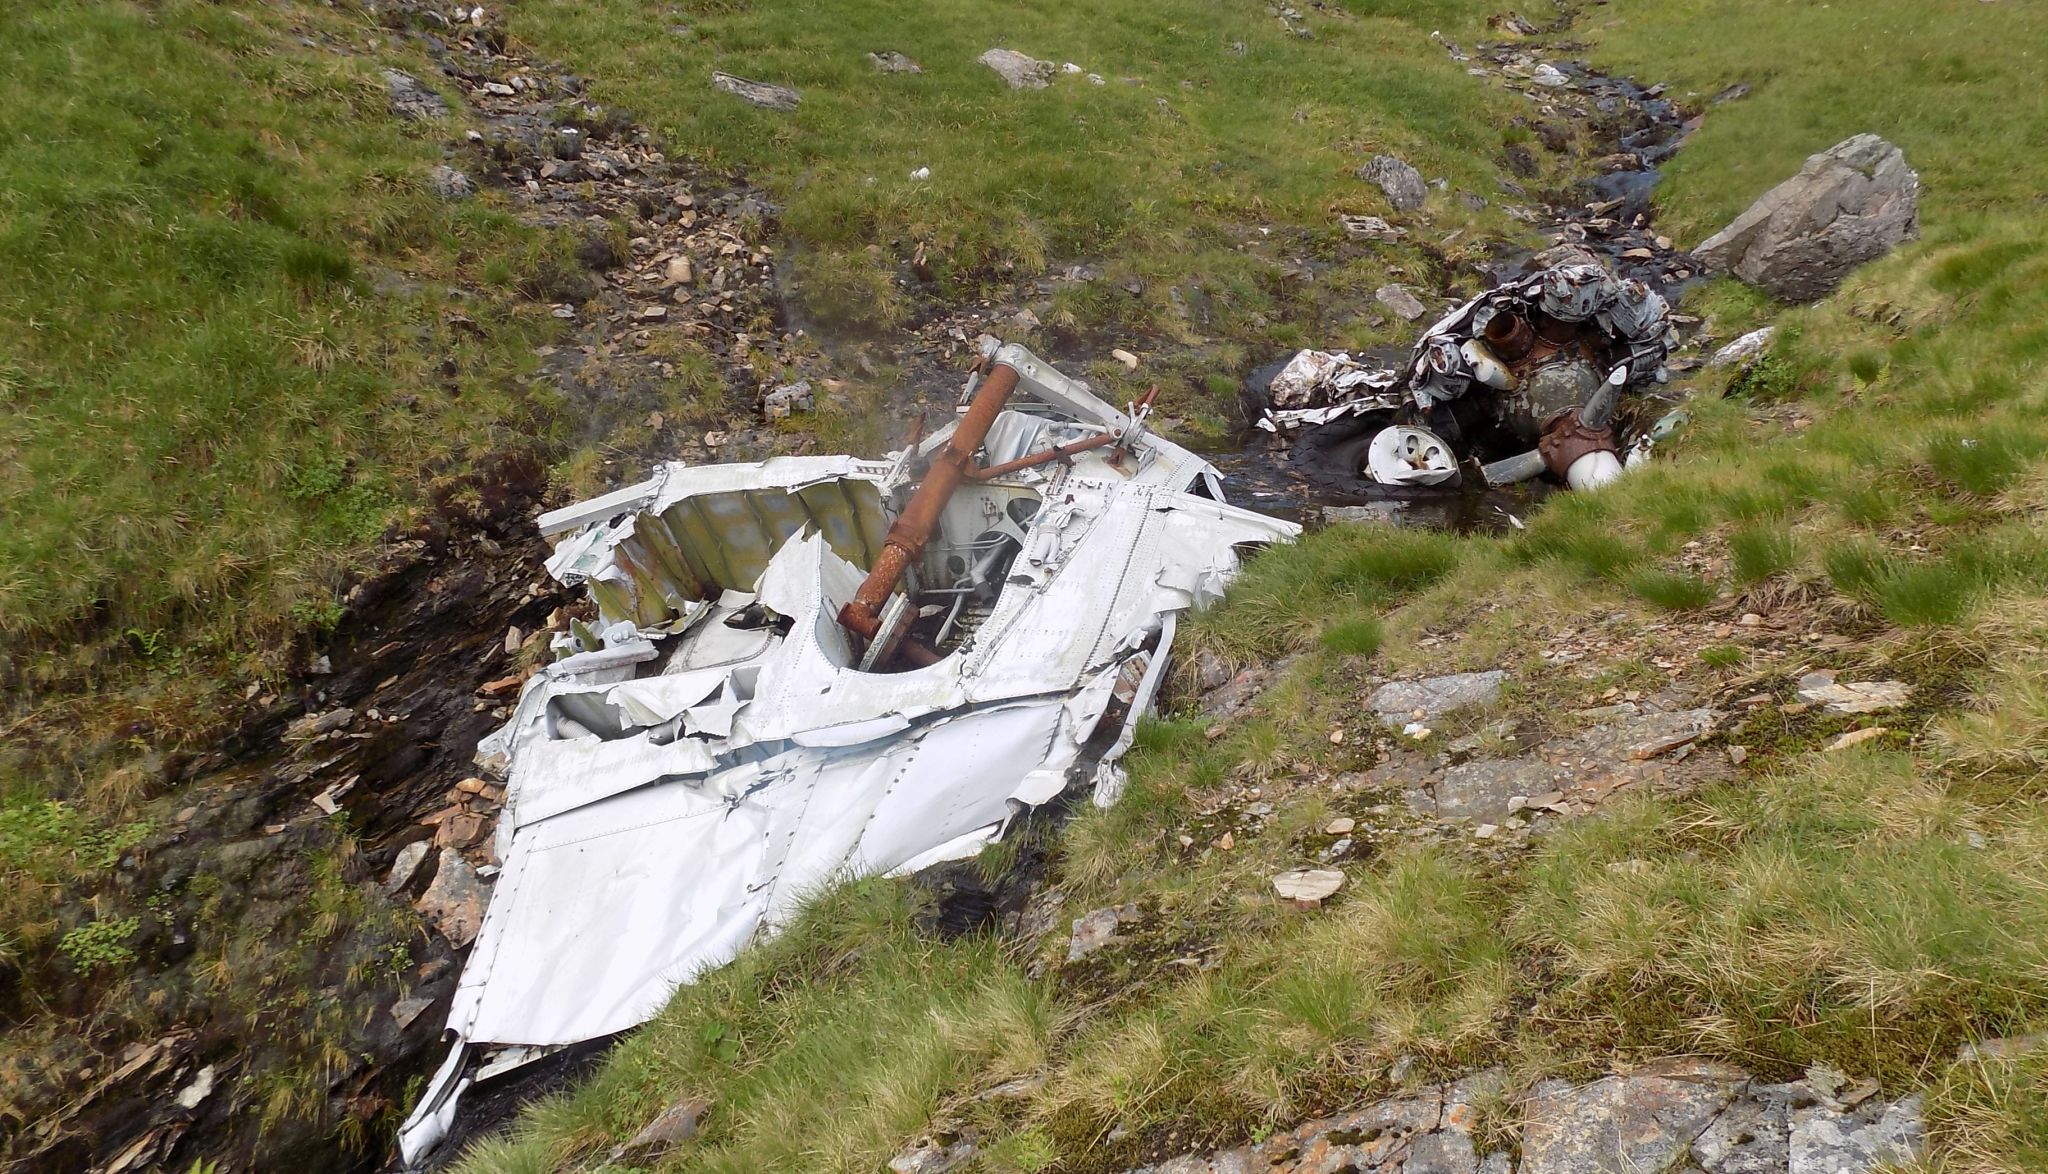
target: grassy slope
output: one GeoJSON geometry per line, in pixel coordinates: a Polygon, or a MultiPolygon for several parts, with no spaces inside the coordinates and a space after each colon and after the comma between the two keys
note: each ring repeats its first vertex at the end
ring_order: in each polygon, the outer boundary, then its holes
{"type": "MultiPolygon", "coordinates": [[[[440,328],[437,295],[382,297],[371,290],[379,266],[430,279],[455,279],[464,251],[517,252],[517,232],[480,203],[443,204],[425,186],[447,126],[400,130],[388,116],[374,62],[295,45],[282,35],[303,12],[248,13],[213,5],[175,3],[154,8],[115,4],[9,6],[0,45],[0,260],[11,276],[0,296],[2,504],[11,522],[0,544],[0,624],[14,638],[70,630],[96,608],[112,626],[152,629],[235,602],[234,636],[259,634],[320,593],[342,556],[375,539],[407,489],[465,456],[502,444],[519,408],[487,379],[466,378],[460,400],[429,369],[440,328]],[[395,401],[424,391],[415,413],[395,401]]],[[[326,33],[356,37],[362,26],[335,21],[326,33]]]]}
{"type": "MultiPolygon", "coordinates": [[[[1116,1161],[1112,1131],[1176,1131],[1181,1144],[1241,1134],[1378,1091],[1387,1061],[1411,1052],[1433,1073],[1504,1061],[1520,1075],[1592,1071],[1629,1054],[1706,1051],[1781,1075],[1813,1061],[1933,1089],[1939,1165],[1962,1172],[2048,1167],[2048,1057],[1949,1064],[1957,1043],[2048,1021],[2048,823],[2037,806],[2048,753],[2048,681],[2035,652],[2048,632],[2042,365],[2048,275],[2038,203],[2048,167],[2027,144],[2043,122],[2037,74],[2048,20],[2022,5],[1698,3],[1593,8],[1581,26],[1605,60],[1704,93],[1747,79],[1757,92],[1712,116],[1664,193],[1670,225],[1694,240],[1813,151],[1866,128],[1903,142],[1927,181],[1926,241],[1866,270],[1824,305],[1785,313],[1782,345],[1732,399],[1703,398],[1676,458],[1599,496],[1558,500],[1508,542],[1334,530],[1263,559],[1196,637],[1244,660],[1309,649],[1257,718],[1212,742],[1197,721],[1155,723],[1134,753],[1131,795],[1064,832],[1056,876],[1068,911],[1138,899],[1160,930],[1103,967],[1032,984],[988,943],[918,940],[895,886],[859,885],[677,1001],[582,1091],[536,1107],[517,1134],[472,1155],[468,1170],[549,1170],[584,1162],[678,1094],[717,1097],[709,1132],[673,1168],[868,1170],[934,1119],[980,1129],[983,1170],[1089,1169],[1116,1161]],[[1305,859],[1332,800],[1288,779],[1356,767],[1326,731],[1357,718],[1350,683],[1375,644],[1381,670],[1508,665],[1526,685],[1514,708],[1539,714],[1609,680],[1656,683],[1670,674],[1638,658],[1591,683],[1544,667],[1535,642],[1560,630],[1707,632],[1735,610],[1777,605],[1867,634],[1836,662],[1914,681],[1921,699],[1874,748],[1826,755],[1814,748],[1840,725],[1763,722],[1735,733],[1756,755],[1741,781],[1686,797],[1615,800],[1505,870],[1458,848],[1404,848],[1351,871],[1349,894],[1325,913],[1301,917],[1261,899],[1265,876],[1305,859]],[[1266,828],[1225,853],[1176,843],[1230,785],[1263,784],[1284,797],[1266,828]],[[976,1091],[1023,1071],[1046,1079],[1018,1101],[979,1098],[976,1091]],[[1169,960],[1201,945],[1221,964],[1197,973],[1169,960]],[[1712,618],[1666,612],[1720,597],[1712,618]]],[[[1708,685],[1743,681],[1751,651],[1729,643],[1672,670],[1708,685]]],[[[1732,330],[1770,313],[1755,297],[1723,285],[1702,300],[1732,330]]]]}
{"type": "MultiPolygon", "coordinates": [[[[357,6],[97,2],[0,5],[0,519],[0,1011],[10,1022],[0,1054],[0,1117],[34,1120],[47,1063],[76,1069],[88,1040],[120,1021],[135,1033],[161,1026],[125,980],[135,903],[115,896],[82,926],[79,893],[110,885],[118,858],[150,830],[137,809],[161,776],[161,751],[219,724],[249,675],[283,676],[292,633],[334,622],[345,574],[427,495],[491,456],[547,443],[545,408],[524,390],[533,345],[554,328],[543,307],[519,308],[510,288],[557,246],[480,200],[449,205],[430,194],[426,177],[460,124],[406,125],[388,115],[382,66],[434,71],[390,45],[357,6]],[[455,334],[442,317],[453,307],[482,324],[481,338],[455,334]]],[[[337,879],[308,898],[326,939],[337,921],[383,916],[337,879]]],[[[287,986],[314,942],[297,955],[259,960],[262,971],[287,986]]]]}
{"type": "Polygon", "coordinates": [[[1120,374],[1105,352],[1154,338],[1191,350],[1170,373],[1149,365],[1141,377],[1162,380],[1175,412],[1218,414],[1234,399],[1248,346],[1265,354],[1314,341],[1387,342],[1403,328],[1372,312],[1371,289],[1393,279],[1434,287],[1508,224],[1496,209],[1473,213],[1448,195],[1435,195],[1419,237],[1454,240],[1441,258],[1345,246],[1335,215],[1387,212],[1380,193],[1351,175],[1372,152],[1394,151],[1454,187],[1490,196],[1511,105],[1469,81],[1426,34],[1433,27],[1472,28],[1485,6],[1472,0],[1354,5],[1347,19],[1312,13],[1313,40],[1292,34],[1260,4],[1128,3],[1092,6],[1085,14],[1041,5],[855,0],[822,13],[802,5],[705,3],[657,7],[627,0],[530,0],[511,14],[520,36],[590,74],[598,96],[636,112],[667,139],[722,164],[744,165],[785,204],[797,288],[814,325],[851,337],[901,327],[928,305],[951,307],[1081,261],[1101,266],[1106,279],[1063,288],[1037,307],[1047,329],[1087,338],[1104,366],[1088,374],[1114,383],[1120,374]],[[1062,74],[1047,91],[1012,91],[976,57],[998,45],[1100,74],[1105,85],[1062,74]],[[805,97],[795,112],[759,111],[709,87],[712,69],[799,88],[805,97]],[[924,67],[920,75],[879,74],[865,55],[887,48],[908,54],[924,67]],[[1219,377],[1217,403],[1178,399],[1211,375],[1219,377]],[[931,269],[929,285],[908,276],[915,256],[931,269]]]}

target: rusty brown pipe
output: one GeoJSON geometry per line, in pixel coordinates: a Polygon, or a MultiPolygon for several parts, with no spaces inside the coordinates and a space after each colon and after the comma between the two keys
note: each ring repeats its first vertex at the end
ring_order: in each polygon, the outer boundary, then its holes
{"type": "Polygon", "coordinates": [[[1527,320],[1517,314],[1501,312],[1489,319],[1482,334],[1486,342],[1502,362],[1512,364],[1526,357],[1537,341],[1535,332],[1527,320]]]}
{"type": "Polygon", "coordinates": [[[933,457],[930,468],[903,511],[891,525],[878,558],[853,599],[841,608],[838,619],[842,626],[864,640],[872,640],[879,630],[881,610],[911,564],[920,556],[948,500],[968,476],[973,456],[1019,382],[1019,372],[1009,364],[997,363],[982,380],[969,407],[947,441],[933,457]]]}
{"type": "Polygon", "coordinates": [[[1114,444],[1122,439],[1120,434],[1105,433],[1066,445],[1056,445],[1044,450],[992,466],[969,469],[967,475],[971,480],[984,481],[1009,473],[1033,467],[1082,452],[1114,444]]]}
{"type": "MultiPolygon", "coordinates": [[[[1047,463],[1054,460],[1061,460],[1078,453],[1120,443],[1129,435],[1129,430],[1112,433],[1106,433],[1066,445],[1056,445],[998,465],[968,469],[967,476],[976,481],[985,481],[998,476],[1047,463]]],[[[1153,405],[1160,388],[1155,383],[1133,408],[1133,413],[1153,405]]],[[[1110,463],[1117,463],[1113,455],[1110,463]]]]}

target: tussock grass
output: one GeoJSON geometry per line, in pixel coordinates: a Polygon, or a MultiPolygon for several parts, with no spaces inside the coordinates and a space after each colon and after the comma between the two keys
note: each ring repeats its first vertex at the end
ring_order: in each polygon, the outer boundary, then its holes
{"type": "Polygon", "coordinates": [[[1735,530],[1729,537],[1732,571],[1738,583],[1746,586],[1755,584],[1791,569],[1798,560],[1798,548],[1791,533],[1766,525],[1751,525],[1735,530]]]}
{"type": "Polygon", "coordinates": [[[1644,571],[1632,575],[1628,581],[1630,589],[1636,594],[1660,608],[1671,611],[1685,611],[1698,609],[1712,602],[1717,594],[1714,584],[1694,574],[1656,571],[1644,571]]]}
{"type": "Polygon", "coordinates": [[[1935,1137],[1945,1157],[1939,1169],[1946,1174],[1995,1174],[2048,1168],[2048,1054],[2038,1046],[2015,1053],[1978,1056],[1957,1061],[1936,1085],[1929,1106],[1935,1137]]]}

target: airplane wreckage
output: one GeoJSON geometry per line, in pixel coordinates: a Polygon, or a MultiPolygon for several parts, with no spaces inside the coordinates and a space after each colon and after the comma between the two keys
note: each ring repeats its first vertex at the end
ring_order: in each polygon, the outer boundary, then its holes
{"type": "Polygon", "coordinates": [[[678,985],[731,959],[753,936],[787,920],[811,892],[852,875],[903,874],[977,853],[1024,813],[1077,786],[1109,805],[1124,783],[1117,762],[1161,684],[1179,617],[1219,597],[1246,549],[1296,538],[1298,526],[1226,504],[1213,466],[1147,429],[1148,403],[1121,412],[1016,345],[986,350],[957,419],[922,442],[879,462],[827,455],[697,467],[668,463],[648,481],[540,518],[555,547],[547,570],[563,583],[586,585],[599,616],[557,638],[559,659],[527,680],[510,720],[478,749],[507,779],[494,850],[502,866],[448,1017],[453,1049],[399,1134],[403,1159],[413,1165],[446,1135],[466,1087],[560,1046],[617,1033],[655,1016],[678,985]]]}
{"type": "Polygon", "coordinates": [[[1621,440],[1616,417],[1626,393],[1667,378],[1665,361],[1678,340],[1666,299],[1641,281],[1618,279],[1591,254],[1581,251],[1559,263],[1478,295],[1426,329],[1404,366],[1374,365],[1341,353],[1300,351],[1272,378],[1259,428],[1301,438],[1299,449],[1337,455],[1342,472],[1384,485],[1456,487],[1465,477],[1461,464],[1477,464],[1479,477],[1490,488],[1529,480],[1547,473],[1576,490],[1599,488],[1646,459],[1653,445],[1683,418],[1673,413],[1621,440]]]}
{"type": "MultiPolygon", "coordinates": [[[[878,462],[842,456],[779,457],[753,464],[662,465],[650,480],[540,517],[556,580],[585,587],[598,615],[555,637],[556,660],[526,680],[510,720],[479,746],[479,761],[506,780],[493,849],[499,873],[445,1027],[453,1048],[399,1133],[403,1161],[414,1166],[449,1134],[464,1090],[565,1047],[636,1027],[659,1012],[677,986],[733,958],[747,942],[783,923],[819,888],[858,875],[903,875],[976,854],[1032,809],[1082,790],[1107,807],[1124,785],[1118,762],[1162,684],[1180,617],[1220,597],[1246,550],[1297,538],[1298,525],[1226,504],[1216,467],[1148,429],[1149,399],[1120,411],[1019,346],[986,339],[953,422],[878,462]]],[[[1604,484],[1622,471],[1610,414],[1632,379],[1658,378],[1673,337],[1663,298],[1596,265],[1562,265],[1481,295],[1429,328],[1405,370],[1373,368],[1342,356],[1303,351],[1275,378],[1265,428],[1369,430],[1361,475],[1393,486],[1455,483],[1466,437],[1531,450],[1485,467],[1489,484],[1552,473],[1578,489],[1604,484]]]]}

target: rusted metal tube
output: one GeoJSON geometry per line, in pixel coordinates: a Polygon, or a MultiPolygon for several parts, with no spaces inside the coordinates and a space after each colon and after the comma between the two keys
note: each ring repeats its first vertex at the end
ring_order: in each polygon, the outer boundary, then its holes
{"type": "Polygon", "coordinates": [[[1121,438],[1121,434],[1105,433],[1065,445],[1056,445],[1044,450],[992,466],[968,469],[967,476],[972,480],[981,481],[1071,456],[1078,453],[1117,443],[1121,438]]]}
{"type": "Polygon", "coordinates": [[[1535,332],[1527,320],[1518,314],[1501,312],[1489,319],[1483,332],[1486,343],[1504,363],[1513,364],[1526,357],[1537,341],[1535,332]]]}
{"type": "Polygon", "coordinates": [[[1018,371],[1007,364],[996,364],[983,379],[969,407],[945,445],[934,454],[927,474],[885,536],[882,550],[855,597],[841,608],[838,619],[841,625],[864,640],[872,640],[879,630],[881,610],[909,567],[920,556],[947,502],[967,476],[974,455],[1020,380],[1018,371]]]}

